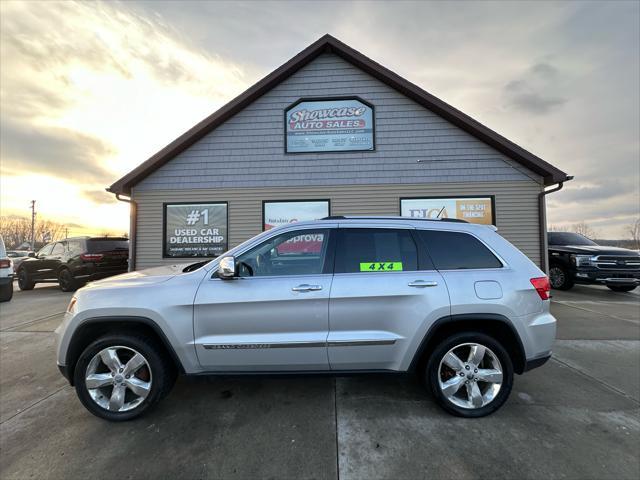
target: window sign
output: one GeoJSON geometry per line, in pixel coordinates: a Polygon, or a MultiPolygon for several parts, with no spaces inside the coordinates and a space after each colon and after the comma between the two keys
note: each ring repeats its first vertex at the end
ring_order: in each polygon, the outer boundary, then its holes
{"type": "Polygon", "coordinates": [[[299,221],[316,220],[329,216],[329,200],[320,200],[318,201],[286,201],[264,202],[263,213],[263,230],[267,230],[282,225],[299,221]]]}
{"type": "Polygon", "coordinates": [[[226,203],[196,203],[192,204],[166,204],[164,215],[164,257],[211,257],[218,256],[228,249],[227,207],[226,203]]]}
{"type": "Polygon", "coordinates": [[[472,223],[483,224],[488,225],[495,224],[495,214],[493,204],[493,197],[462,197],[460,198],[448,197],[446,198],[430,198],[408,199],[401,199],[401,215],[407,217],[431,219],[444,218],[451,218],[463,220],[472,223]]]}
{"type": "Polygon", "coordinates": [[[356,99],[329,99],[325,100],[301,101],[285,111],[286,137],[286,153],[345,151],[359,151],[374,150],[374,118],[373,107],[356,99]]]}
{"type": "MultiPolygon", "coordinates": [[[[263,209],[263,229],[268,230],[275,227],[299,221],[316,220],[329,216],[329,200],[320,200],[318,201],[290,201],[264,202],[263,209]]],[[[305,233],[294,238],[278,246],[278,254],[296,251],[300,249],[305,249],[310,252],[319,252],[322,245],[322,238],[315,234],[305,233]]]]}

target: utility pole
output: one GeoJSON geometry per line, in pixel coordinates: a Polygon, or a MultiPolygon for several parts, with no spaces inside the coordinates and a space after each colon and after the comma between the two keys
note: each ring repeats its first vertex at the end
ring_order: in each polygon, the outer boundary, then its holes
{"type": "Polygon", "coordinates": [[[65,227],[65,239],[68,238],[68,231],[69,231],[68,227],[65,227]]]}
{"type": "Polygon", "coordinates": [[[34,251],[35,237],[35,218],[36,214],[35,209],[35,205],[36,201],[32,199],[31,204],[31,208],[32,212],[31,217],[31,250],[34,251]]]}

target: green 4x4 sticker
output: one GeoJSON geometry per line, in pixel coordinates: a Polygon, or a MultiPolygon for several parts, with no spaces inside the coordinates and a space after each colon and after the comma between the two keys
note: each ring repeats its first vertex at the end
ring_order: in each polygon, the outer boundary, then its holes
{"type": "Polygon", "coordinates": [[[360,271],[362,272],[369,271],[373,272],[382,271],[403,271],[403,266],[402,262],[360,262],[360,271]]]}

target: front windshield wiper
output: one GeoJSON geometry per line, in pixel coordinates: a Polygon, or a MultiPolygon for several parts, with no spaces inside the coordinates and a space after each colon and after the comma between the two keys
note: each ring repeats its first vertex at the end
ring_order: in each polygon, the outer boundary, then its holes
{"type": "Polygon", "coordinates": [[[182,272],[185,273],[191,272],[196,270],[209,263],[209,260],[205,260],[207,261],[202,261],[191,264],[183,268],[182,272]]]}

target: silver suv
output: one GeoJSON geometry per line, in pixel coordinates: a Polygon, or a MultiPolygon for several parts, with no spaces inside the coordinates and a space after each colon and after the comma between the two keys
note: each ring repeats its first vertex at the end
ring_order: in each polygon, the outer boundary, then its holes
{"type": "Polygon", "coordinates": [[[177,375],[299,372],[339,374],[357,372],[415,372],[427,382],[437,402],[448,412],[465,417],[482,417],[498,409],[508,399],[514,376],[544,363],[550,356],[557,323],[549,311],[549,281],[530,260],[490,227],[449,220],[430,221],[395,217],[329,217],[323,220],[295,223],[263,232],[214,260],[187,265],[175,265],[134,272],[91,283],[73,296],[63,323],[58,329],[57,363],[87,409],[99,417],[115,421],[132,419],[147,411],[170,391],[177,375]]]}

